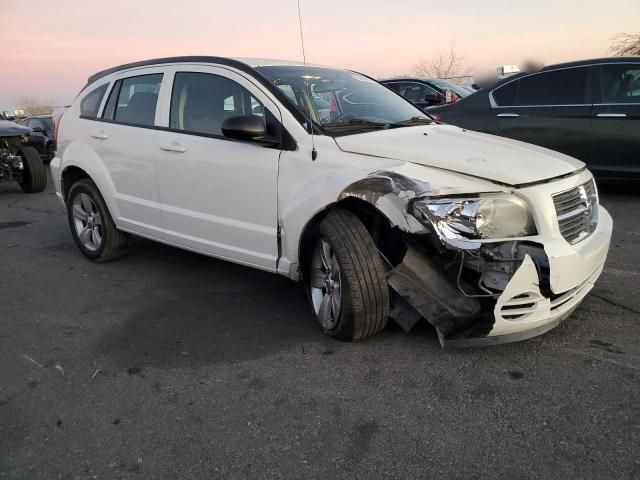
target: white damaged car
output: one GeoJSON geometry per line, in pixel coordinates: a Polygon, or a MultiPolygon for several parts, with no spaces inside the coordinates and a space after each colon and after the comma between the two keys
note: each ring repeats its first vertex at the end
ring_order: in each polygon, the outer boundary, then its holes
{"type": "Polygon", "coordinates": [[[279,61],[198,57],[181,57],[151,60],[117,67],[95,74],[60,121],[58,149],[51,166],[57,193],[67,209],[71,232],[80,250],[93,261],[109,261],[124,253],[131,234],[304,281],[313,312],[325,333],[344,340],[357,340],[380,332],[391,317],[407,330],[423,317],[436,328],[442,345],[480,345],[522,340],[548,331],[570,315],[593,286],[604,266],[612,231],[612,218],[600,204],[593,177],[580,161],[545,149],[437,123],[392,91],[364,75],[344,70],[279,61]]]}

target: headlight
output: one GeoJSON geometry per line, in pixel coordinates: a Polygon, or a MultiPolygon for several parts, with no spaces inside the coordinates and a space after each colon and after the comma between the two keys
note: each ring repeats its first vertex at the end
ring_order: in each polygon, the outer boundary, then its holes
{"type": "Polygon", "coordinates": [[[516,196],[508,194],[490,194],[474,198],[420,199],[414,202],[413,207],[415,217],[427,226],[433,226],[439,234],[447,238],[486,239],[495,239],[535,235],[536,231],[534,223],[529,209],[525,202],[516,196]]]}

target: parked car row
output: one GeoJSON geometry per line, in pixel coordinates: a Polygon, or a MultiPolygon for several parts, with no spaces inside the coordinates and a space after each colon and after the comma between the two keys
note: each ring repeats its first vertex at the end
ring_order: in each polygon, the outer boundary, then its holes
{"type": "MultiPolygon", "coordinates": [[[[600,179],[635,180],[640,179],[640,57],[617,57],[548,66],[539,72],[517,74],[506,78],[490,89],[483,89],[452,104],[434,106],[426,110],[439,121],[472,130],[502,136],[552,149],[583,161],[600,179]]],[[[421,108],[426,104],[407,94],[408,90],[398,92],[421,108]]]]}
{"type": "MultiPolygon", "coordinates": [[[[391,317],[407,330],[421,317],[433,324],[443,345],[493,344],[520,340],[546,332],[571,314],[592,287],[602,271],[611,239],[612,219],[600,204],[593,176],[580,161],[553,151],[436,122],[421,109],[369,77],[352,71],[273,60],[244,60],[213,57],[175,57],[123,65],[93,75],[60,121],[56,154],[50,165],[57,194],[65,207],[72,236],[83,255],[99,263],[124,255],[131,234],[304,281],[314,318],[329,336],[354,341],[380,332],[391,317]]],[[[445,108],[454,108],[489,96],[481,90],[445,108]]],[[[500,99],[509,83],[492,91],[500,99]]]]}

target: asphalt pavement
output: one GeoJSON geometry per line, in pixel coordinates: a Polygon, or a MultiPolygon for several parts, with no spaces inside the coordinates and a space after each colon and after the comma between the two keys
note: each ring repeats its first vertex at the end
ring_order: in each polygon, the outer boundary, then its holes
{"type": "Polygon", "coordinates": [[[424,324],[407,334],[391,323],[381,335],[356,344],[341,343],[324,336],[311,315],[302,287],[287,279],[136,238],[129,255],[110,264],[92,264],[75,248],[63,209],[50,186],[43,194],[24,195],[17,185],[0,185],[0,479],[220,479],[257,479],[498,478],[640,478],[640,191],[637,187],[601,186],[601,201],[613,214],[615,229],[610,255],[601,279],[586,300],[566,322],[546,335],[520,343],[486,348],[447,350],[440,348],[434,331],[424,324]]]}

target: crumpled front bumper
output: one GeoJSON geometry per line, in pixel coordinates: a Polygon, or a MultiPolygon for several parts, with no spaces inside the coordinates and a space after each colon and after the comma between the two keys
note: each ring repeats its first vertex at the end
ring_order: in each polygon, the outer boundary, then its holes
{"type": "Polygon", "coordinates": [[[443,346],[460,347],[489,345],[519,341],[545,333],[558,325],[574,311],[592,288],[603,270],[609,248],[613,224],[611,217],[605,209],[599,206],[599,225],[590,236],[578,244],[571,246],[562,239],[556,239],[542,244],[549,260],[550,282],[554,295],[550,298],[543,295],[539,287],[541,282],[536,266],[528,254],[497,300],[494,309],[494,325],[486,336],[470,338],[441,339],[443,346]],[[558,286],[566,288],[559,291],[558,286]]]}

